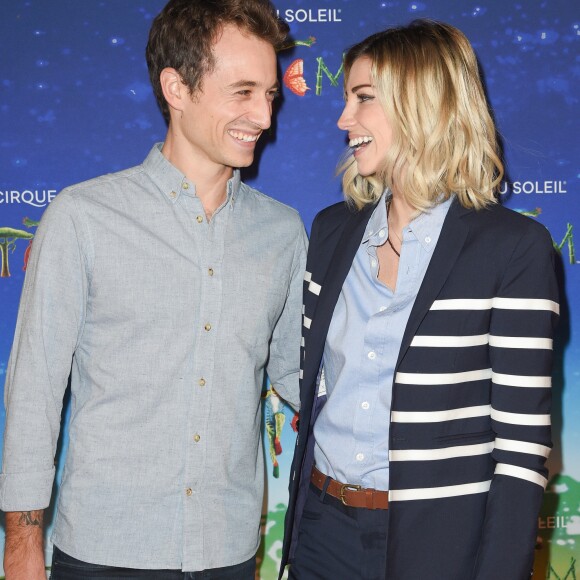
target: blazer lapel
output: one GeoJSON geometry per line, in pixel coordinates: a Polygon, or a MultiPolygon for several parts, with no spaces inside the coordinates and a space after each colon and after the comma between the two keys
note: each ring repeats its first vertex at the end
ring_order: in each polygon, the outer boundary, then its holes
{"type": "Polygon", "coordinates": [[[322,282],[320,291],[309,334],[308,357],[311,364],[305,370],[305,379],[308,372],[318,374],[319,365],[332,315],[342,287],[350,269],[356,253],[359,247],[367,224],[377,204],[368,204],[364,208],[351,215],[346,223],[335,249],[325,278],[322,282]]]}
{"type": "Polygon", "coordinates": [[[418,328],[447,279],[462,249],[468,234],[469,226],[461,218],[472,211],[464,208],[454,199],[445,219],[440,236],[411,312],[404,334],[396,366],[397,369],[409,347],[418,328]]]}

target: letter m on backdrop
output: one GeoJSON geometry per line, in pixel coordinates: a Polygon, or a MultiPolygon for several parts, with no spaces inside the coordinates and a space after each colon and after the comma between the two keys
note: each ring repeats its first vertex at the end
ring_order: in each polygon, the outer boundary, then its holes
{"type": "Polygon", "coordinates": [[[343,72],[344,62],[342,62],[340,67],[338,71],[333,75],[328,68],[325,63],[322,57],[317,57],[318,68],[316,78],[316,95],[319,96],[322,94],[322,87],[323,73],[330,81],[331,85],[335,87],[338,86],[338,79],[343,72]]]}

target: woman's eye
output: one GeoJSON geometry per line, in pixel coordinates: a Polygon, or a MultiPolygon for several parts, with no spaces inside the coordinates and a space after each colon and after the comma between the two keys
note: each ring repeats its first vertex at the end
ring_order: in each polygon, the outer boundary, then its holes
{"type": "Polygon", "coordinates": [[[375,98],[371,95],[364,94],[362,93],[358,93],[357,96],[358,101],[361,102],[365,102],[373,99],[375,98]]]}

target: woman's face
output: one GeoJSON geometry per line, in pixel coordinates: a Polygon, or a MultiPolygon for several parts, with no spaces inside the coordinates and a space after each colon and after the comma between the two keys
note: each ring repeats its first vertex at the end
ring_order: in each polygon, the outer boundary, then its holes
{"type": "Polygon", "coordinates": [[[345,96],[346,104],[337,124],[341,130],[348,131],[349,145],[352,149],[356,160],[359,174],[363,176],[371,176],[383,165],[385,153],[392,144],[392,130],[384,111],[379,101],[376,90],[371,81],[371,60],[366,57],[360,57],[353,64],[346,85],[345,96]]]}

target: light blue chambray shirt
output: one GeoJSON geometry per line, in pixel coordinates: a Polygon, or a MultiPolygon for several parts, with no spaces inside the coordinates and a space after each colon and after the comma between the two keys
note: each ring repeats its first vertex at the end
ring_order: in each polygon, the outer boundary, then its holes
{"type": "Polygon", "coordinates": [[[364,235],[338,299],[327,336],[323,357],[324,376],[327,400],[314,426],[315,444],[314,456],[317,468],[338,481],[386,491],[389,484],[389,431],[392,388],[395,367],[405,328],[418,292],[440,234],[451,200],[447,200],[415,218],[403,231],[403,240],[395,292],[378,280],[378,262],[376,248],[387,242],[388,230],[385,193],[369,220],[364,235]]]}
{"type": "Polygon", "coordinates": [[[6,511],[40,510],[48,505],[54,476],[54,455],[59,431],[62,400],[72,363],[72,397],[70,439],[54,527],[53,542],[70,556],[93,563],[132,568],[199,570],[233,565],[251,558],[258,548],[264,472],[260,427],[260,399],[265,370],[279,394],[297,407],[302,286],[307,240],[298,212],[242,184],[237,170],[227,184],[227,199],[208,223],[194,186],[162,154],[158,143],[140,166],[64,189],[48,207],[36,234],[25,280],[5,388],[7,412],[3,467],[0,479],[0,507],[6,511]]]}

